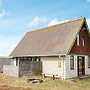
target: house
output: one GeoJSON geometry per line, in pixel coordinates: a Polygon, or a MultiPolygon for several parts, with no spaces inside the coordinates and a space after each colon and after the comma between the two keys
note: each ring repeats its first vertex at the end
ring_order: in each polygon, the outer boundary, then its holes
{"type": "Polygon", "coordinates": [[[33,64],[33,68],[34,68],[32,71],[42,73],[46,76],[52,77],[53,75],[58,78],[65,79],[71,78],[84,75],[90,75],[90,35],[88,26],[85,18],[82,18],[78,19],[63,23],[52,26],[29,32],[26,33],[26,34],[10,55],[11,57],[12,55],[15,59],[15,65],[19,67],[19,68],[21,67],[23,68],[19,69],[19,72],[22,71],[22,73],[18,73],[22,75],[31,71],[31,70],[30,66],[31,68],[32,64],[30,63],[34,62],[33,64]],[[35,64],[35,63],[40,62],[37,64],[35,64]]]}

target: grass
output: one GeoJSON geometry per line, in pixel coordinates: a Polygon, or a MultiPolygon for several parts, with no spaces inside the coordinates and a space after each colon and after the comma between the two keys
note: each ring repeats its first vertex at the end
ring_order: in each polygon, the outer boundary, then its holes
{"type": "Polygon", "coordinates": [[[25,81],[26,79],[26,77],[19,78],[15,78],[7,76],[3,74],[0,74],[0,87],[2,85],[6,85],[12,87],[21,87],[28,88],[32,88],[32,90],[90,90],[90,78],[89,78],[86,80],[81,80],[77,78],[74,80],[77,82],[73,82],[70,80],[63,80],[63,81],[58,79],[52,80],[52,78],[44,78],[41,76],[36,76],[38,77],[35,76],[31,78],[36,78],[43,79],[44,82],[40,84],[33,84],[29,83],[28,85],[25,81]]]}

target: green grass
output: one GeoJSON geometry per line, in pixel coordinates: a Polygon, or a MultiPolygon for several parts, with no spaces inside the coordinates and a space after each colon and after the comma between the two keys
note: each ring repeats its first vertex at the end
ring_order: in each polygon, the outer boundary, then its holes
{"type": "Polygon", "coordinates": [[[77,82],[73,82],[70,80],[63,80],[63,81],[58,79],[52,80],[52,78],[44,78],[41,76],[35,76],[31,78],[36,78],[43,79],[44,82],[40,84],[33,84],[29,83],[28,85],[25,81],[26,79],[26,77],[19,78],[15,78],[11,77],[1,74],[0,75],[0,85],[5,85],[13,87],[20,87],[29,88],[29,87],[33,89],[31,90],[90,90],[90,78],[89,78],[86,80],[81,80],[77,78],[74,80],[77,82]]]}

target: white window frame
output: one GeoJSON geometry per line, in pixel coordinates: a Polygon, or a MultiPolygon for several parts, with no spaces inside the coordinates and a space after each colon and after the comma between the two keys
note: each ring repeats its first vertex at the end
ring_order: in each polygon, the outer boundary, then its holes
{"type": "Polygon", "coordinates": [[[77,38],[77,46],[81,45],[80,44],[80,35],[78,33],[77,38]]]}
{"type": "Polygon", "coordinates": [[[70,70],[74,70],[74,56],[70,56],[70,70]]]}
{"type": "Polygon", "coordinates": [[[90,68],[90,56],[88,56],[88,68],[90,68]]]}
{"type": "Polygon", "coordinates": [[[84,48],[85,44],[85,37],[83,35],[83,41],[82,39],[83,46],[84,48]]]}

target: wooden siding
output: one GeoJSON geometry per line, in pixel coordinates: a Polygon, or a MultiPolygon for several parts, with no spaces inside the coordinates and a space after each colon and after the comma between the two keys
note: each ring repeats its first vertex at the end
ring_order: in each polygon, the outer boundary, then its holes
{"type": "Polygon", "coordinates": [[[42,62],[42,73],[46,75],[44,76],[48,76],[52,77],[52,75],[58,75],[56,76],[54,77],[62,78],[62,80],[64,75],[62,74],[64,74],[63,71],[63,59],[62,59],[58,57],[43,57],[41,58],[42,62]],[[61,67],[58,66],[58,62],[61,61],[61,67]]]}
{"type": "Polygon", "coordinates": [[[87,56],[85,56],[85,75],[90,75],[90,68],[88,68],[88,61],[89,57],[87,56]]]}
{"type": "Polygon", "coordinates": [[[65,70],[64,68],[65,72],[65,76],[64,79],[73,78],[73,77],[77,77],[77,56],[74,55],[74,70],[71,70],[70,67],[70,56],[72,55],[66,55],[65,62],[65,70]]]}
{"type": "Polygon", "coordinates": [[[89,35],[88,30],[85,29],[85,30],[82,29],[86,28],[85,23],[79,33],[80,42],[79,40],[80,44],[78,47],[77,42],[77,38],[71,50],[70,54],[89,54],[90,50],[90,39],[89,35]],[[83,47],[83,37],[85,37],[85,45],[83,47]]]}
{"type": "Polygon", "coordinates": [[[19,72],[20,76],[29,76],[35,74],[41,74],[42,69],[42,65],[41,67],[42,63],[41,61],[31,61],[27,60],[29,61],[21,60],[19,62],[19,72]]]}
{"type": "MultiPolygon", "coordinates": [[[[78,55],[74,55],[74,70],[71,70],[70,67],[70,56],[72,55],[67,55],[65,59],[65,70],[64,68],[65,72],[64,70],[65,74],[64,80],[65,79],[76,77],[78,76],[77,65],[77,59],[78,55]]],[[[84,55],[79,55],[85,57],[85,75],[90,75],[90,68],[88,68],[88,56],[84,55]]]]}

